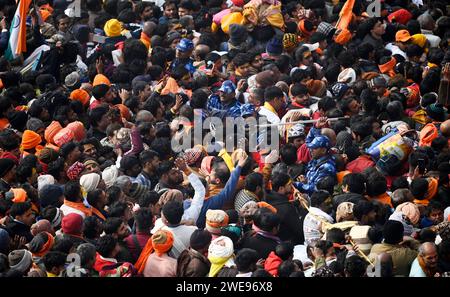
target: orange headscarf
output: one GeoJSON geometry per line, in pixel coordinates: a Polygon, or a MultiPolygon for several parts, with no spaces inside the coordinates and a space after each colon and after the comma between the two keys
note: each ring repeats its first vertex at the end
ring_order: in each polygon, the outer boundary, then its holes
{"type": "Polygon", "coordinates": [[[74,100],[79,101],[84,105],[86,105],[89,103],[90,97],[89,93],[85,90],[81,89],[77,89],[73,91],[72,91],[70,95],[70,99],[74,100]]]}
{"type": "Polygon", "coordinates": [[[391,197],[386,193],[384,193],[378,196],[372,197],[371,198],[370,196],[369,201],[376,200],[383,204],[388,205],[392,208],[393,208],[392,202],[391,201],[391,197]]]}
{"type": "Polygon", "coordinates": [[[130,111],[127,106],[126,106],[123,104],[116,104],[114,107],[118,108],[120,112],[122,118],[126,119],[128,122],[131,118],[131,114],[130,111]]]}
{"type": "Polygon", "coordinates": [[[395,58],[393,57],[392,56],[391,60],[384,64],[380,65],[379,66],[380,72],[384,74],[388,74],[390,77],[394,77],[395,75],[395,73],[394,68],[397,62],[395,58]]]}
{"type": "Polygon", "coordinates": [[[59,122],[57,121],[52,121],[51,123],[45,130],[44,136],[47,143],[53,143],[54,145],[54,136],[63,128],[59,122]]]}
{"type": "Polygon", "coordinates": [[[438,180],[434,178],[428,178],[428,189],[426,194],[425,195],[424,199],[420,200],[416,199],[413,201],[415,204],[423,205],[427,206],[432,198],[435,196],[438,190],[438,180]]]}
{"type": "Polygon", "coordinates": [[[61,147],[64,144],[70,142],[73,138],[74,140],[74,134],[70,128],[66,127],[62,129],[54,136],[54,142],[57,146],[61,147]]]}
{"type": "Polygon", "coordinates": [[[312,32],[307,30],[305,26],[305,19],[304,19],[300,21],[298,25],[298,28],[304,37],[310,37],[312,34],[312,32]]]}
{"type": "Polygon", "coordinates": [[[433,140],[437,138],[439,135],[438,129],[436,127],[434,123],[427,123],[422,129],[419,133],[419,146],[431,146],[433,140]]]}
{"type": "Polygon", "coordinates": [[[277,209],[271,205],[266,202],[262,201],[258,202],[257,203],[257,204],[259,208],[266,208],[272,212],[273,213],[277,213],[277,209]]]}
{"type": "Polygon", "coordinates": [[[40,135],[35,132],[31,130],[25,130],[22,137],[21,148],[24,150],[33,149],[37,147],[42,141],[40,135]]]}
{"type": "Polygon", "coordinates": [[[17,203],[22,203],[26,201],[27,199],[27,194],[25,190],[21,188],[12,188],[11,190],[14,194],[14,199],[13,197],[12,202],[17,203]]]}
{"type": "Polygon", "coordinates": [[[54,242],[54,237],[49,233],[45,231],[42,232],[45,233],[46,233],[48,238],[46,243],[43,246],[39,252],[33,253],[33,256],[39,257],[43,257],[46,253],[50,251],[50,250],[53,246],[54,242]]]}
{"type": "Polygon", "coordinates": [[[111,82],[110,81],[105,75],[101,74],[97,74],[94,79],[93,84],[94,87],[98,85],[104,84],[108,86],[111,86],[111,82]]]}
{"type": "Polygon", "coordinates": [[[140,274],[144,271],[147,260],[151,253],[155,251],[157,255],[161,255],[167,252],[172,248],[174,239],[173,234],[169,231],[163,230],[159,230],[148,240],[139,257],[135,264],[135,268],[136,268],[140,274]]]}
{"type": "Polygon", "coordinates": [[[336,174],[337,180],[339,184],[342,184],[343,180],[343,179],[346,175],[351,173],[350,171],[346,170],[342,171],[341,171],[336,174]]]}

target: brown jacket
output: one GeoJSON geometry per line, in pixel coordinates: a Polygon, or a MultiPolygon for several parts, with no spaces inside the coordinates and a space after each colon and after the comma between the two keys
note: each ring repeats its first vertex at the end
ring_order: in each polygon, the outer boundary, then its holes
{"type": "Polygon", "coordinates": [[[183,251],[180,255],[178,259],[177,270],[177,277],[204,277],[208,275],[210,268],[210,262],[206,257],[195,250],[191,248],[183,251]]]}
{"type": "Polygon", "coordinates": [[[398,245],[395,245],[384,243],[373,245],[369,255],[369,259],[374,262],[379,254],[383,253],[387,253],[391,255],[393,263],[393,272],[394,276],[404,276],[408,278],[412,263],[417,256],[418,252],[412,249],[398,245]]]}

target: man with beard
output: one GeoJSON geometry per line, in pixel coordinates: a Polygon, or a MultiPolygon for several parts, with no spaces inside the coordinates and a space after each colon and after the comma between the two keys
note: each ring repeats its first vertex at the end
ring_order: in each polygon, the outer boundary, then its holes
{"type": "Polygon", "coordinates": [[[139,183],[142,185],[152,188],[157,184],[158,180],[156,177],[156,172],[161,163],[159,155],[156,151],[150,150],[146,150],[141,152],[139,156],[142,166],[142,170],[140,174],[136,178],[135,182],[139,183]]]}
{"type": "Polygon", "coordinates": [[[154,189],[160,195],[161,195],[170,189],[177,189],[183,191],[183,188],[180,186],[183,181],[183,177],[182,173],[179,169],[175,168],[175,165],[173,161],[162,161],[158,169],[159,181],[156,185],[154,189]]]}
{"type": "Polygon", "coordinates": [[[90,158],[95,160],[98,158],[97,147],[97,142],[95,138],[94,139],[90,138],[92,139],[86,139],[81,142],[80,143],[80,148],[83,155],[82,155],[84,160],[85,159],[90,158]]]}
{"type": "Polygon", "coordinates": [[[111,235],[118,240],[119,246],[120,248],[116,258],[119,262],[133,262],[133,258],[124,240],[124,239],[130,235],[130,231],[127,224],[121,218],[115,217],[111,217],[106,220],[104,224],[104,230],[105,234],[111,235]]]}
{"type": "Polygon", "coordinates": [[[215,94],[210,96],[207,106],[207,109],[213,113],[220,114],[226,116],[230,116],[235,118],[241,116],[241,104],[236,98],[236,87],[232,81],[228,80],[223,82],[219,90],[219,95],[215,94]]]}
{"type": "Polygon", "coordinates": [[[235,206],[235,210],[239,212],[242,207],[247,203],[251,201],[258,202],[264,199],[264,181],[262,173],[253,172],[246,176],[244,189],[241,190],[236,196],[234,204],[235,206]]]}

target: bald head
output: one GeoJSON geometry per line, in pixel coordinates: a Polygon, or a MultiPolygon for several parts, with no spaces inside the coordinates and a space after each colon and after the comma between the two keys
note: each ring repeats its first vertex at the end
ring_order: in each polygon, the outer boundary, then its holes
{"type": "Polygon", "coordinates": [[[440,128],[442,135],[448,138],[450,138],[450,120],[447,120],[442,123],[441,122],[440,128]]]}
{"type": "Polygon", "coordinates": [[[154,119],[154,117],[150,111],[144,110],[142,110],[138,112],[136,116],[136,122],[152,122],[154,119]]]}
{"type": "Polygon", "coordinates": [[[322,128],[321,130],[321,134],[329,138],[331,145],[334,146],[336,145],[336,134],[334,130],[329,128],[322,128]]]}
{"type": "Polygon", "coordinates": [[[155,23],[151,21],[147,21],[149,22],[145,22],[143,28],[143,32],[148,36],[152,36],[154,31],[157,26],[156,23],[155,23]]]}
{"type": "Polygon", "coordinates": [[[430,242],[424,242],[419,248],[419,253],[421,256],[425,256],[436,253],[437,251],[436,246],[434,243],[430,242]]]}

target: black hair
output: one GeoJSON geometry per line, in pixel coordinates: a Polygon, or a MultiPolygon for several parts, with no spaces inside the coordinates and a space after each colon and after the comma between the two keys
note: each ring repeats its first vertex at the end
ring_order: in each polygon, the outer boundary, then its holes
{"type": "Polygon", "coordinates": [[[392,184],[391,185],[391,191],[393,192],[398,189],[407,189],[409,188],[409,184],[407,178],[404,176],[400,176],[393,180],[392,184]]]}
{"type": "Polygon", "coordinates": [[[284,96],[283,91],[279,88],[275,86],[272,86],[265,89],[264,95],[265,101],[270,101],[276,98],[283,98],[284,96]]]}
{"type": "Polygon", "coordinates": [[[79,198],[81,194],[81,187],[78,181],[70,181],[66,183],[64,187],[64,193],[65,199],[67,199],[69,201],[76,202],[79,198]]]}
{"type": "Polygon", "coordinates": [[[370,202],[365,200],[361,200],[353,206],[353,214],[356,220],[361,221],[361,220],[363,216],[368,214],[375,209],[374,205],[370,202]]]}
{"type": "Polygon", "coordinates": [[[200,89],[193,91],[193,93],[190,102],[191,107],[195,109],[201,109],[205,108],[206,104],[208,100],[208,94],[202,90],[200,89]]]}
{"type": "Polygon", "coordinates": [[[347,258],[346,258],[344,266],[345,273],[350,277],[361,277],[365,276],[367,267],[368,265],[366,261],[360,257],[356,255],[354,255],[347,258]]]}
{"type": "Polygon", "coordinates": [[[391,220],[389,220],[384,224],[383,231],[384,242],[388,244],[397,244],[401,242],[403,240],[404,228],[402,223],[397,221],[391,220]]]}
{"type": "Polygon", "coordinates": [[[91,217],[86,217],[83,222],[83,236],[88,239],[95,239],[100,235],[101,231],[98,234],[98,227],[102,228],[102,226],[100,220],[95,216],[89,216],[91,217]]]}
{"type": "Polygon", "coordinates": [[[251,61],[248,55],[244,53],[239,53],[233,58],[232,62],[236,68],[237,67],[238,67],[251,62],[251,61]]]}
{"type": "Polygon", "coordinates": [[[291,260],[285,260],[287,261],[283,261],[278,267],[278,277],[289,277],[296,269],[296,264],[291,260]]]}
{"type": "Polygon", "coordinates": [[[138,211],[136,211],[134,215],[136,227],[139,230],[150,230],[150,229],[153,225],[153,216],[151,210],[148,208],[141,207],[138,211]]]}
{"type": "Polygon", "coordinates": [[[99,200],[101,195],[104,191],[101,189],[95,189],[87,193],[87,200],[90,206],[96,206],[99,200]]]}
{"type": "Polygon", "coordinates": [[[17,216],[20,216],[24,214],[29,210],[32,208],[31,202],[27,201],[25,202],[17,203],[13,203],[13,204],[10,209],[10,216],[14,218],[17,216]]]}
{"type": "Polygon", "coordinates": [[[349,192],[364,195],[366,186],[365,185],[366,181],[365,176],[359,173],[351,173],[346,175],[343,179],[343,185],[347,185],[348,187],[349,192]]]}
{"type": "Polygon", "coordinates": [[[126,173],[127,171],[132,169],[135,165],[139,165],[141,164],[139,160],[136,156],[132,155],[127,155],[122,158],[120,162],[120,168],[126,173]]]}
{"type": "Polygon", "coordinates": [[[225,162],[220,159],[216,161],[216,158],[213,163],[212,167],[215,172],[216,176],[220,181],[220,182],[225,184],[229,179],[231,174],[230,171],[226,165],[225,162]]]}
{"type": "Polygon", "coordinates": [[[287,165],[294,165],[297,161],[297,149],[294,144],[288,143],[282,147],[280,151],[281,160],[287,165]]]}
{"type": "Polygon", "coordinates": [[[338,228],[332,228],[326,231],[326,240],[332,242],[332,243],[345,244],[346,239],[345,238],[345,232],[338,228]]]}
{"type": "Polygon", "coordinates": [[[115,217],[119,218],[124,216],[125,215],[125,211],[129,208],[129,205],[125,202],[124,202],[117,201],[112,204],[111,204],[110,208],[109,213],[111,217],[115,217]]]}
{"type": "Polygon", "coordinates": [[[275,254],[279,257],[284,261],[288,260],[289,258],[293,256],[294,252],[294,245],[289,241],[285,241],[278,244],[275,249],[275,254]]]}
{"type": "Polygon", "coordinates": [[[169,223],[174,225],[179,224],[183,215],[184,211],[182,203],[181,203],[177,201],[170,201],[163,205],[162,212],[164,216],[169,223]]]}
{"type": "Polygon", "coordinates": [[[252,173],[251,173],[245,177],[245,189],[252,192],[255,192],[257,187],[263,187],[264,183],[263,175],[260,173],[254,172],[252,173]]]}
{"type": "Polygon", "coordinates": [[[318,190],[320,191],[315,191],[311,196],[311,206],[315,207],[319,207],[322,204],[331,196],[329,192],[324,190],[318,190]]]}
{"type": "Polygon", "coordinates": [[[237,254],[235,260],[236,266],[239,272],[247,272],[252,269],[252,265],[256,266],[256,262],[259,260],[258,252],[253,249],[247,248],[242,248],[237,254]]]}
{"type": "Polygon", "coordinates": [[[42,261],[47,271],[47,272],[51,272],[52,269],[58,267],[64,267],[67,258],[67,254],[57,251],[49,251],[42,259],[42,261]]]}
{"type": "Polygon", "coordinates": [[[107,234],[113,234],[117,232],[121,225],[122,225],[123,221],[121,218],[115,217],[110,217],[106,219],[106,220],[103,224],[103,229],[106,235],[107,234]]]}
{"type": "Polygon", "coordinates": [[[281,173],[278,173],[273,176],[272,177],[272,188],[274,191],[278,191],[280,187],[285,186],[290,180],[291,179],[289,175],[285,173],[279,172],[281,173]]]}
{"type": "Polygon", "coordinates": [[[80,265],[81,267],[85,267],[90,261],[95,260],[96,256],[96,248],[93,244],[89,243],[84,243],[82,244],[81,244],[77,247],[76,252],[79,255],[80,259],[80,265]]]}
{"type": "Polygon", "coordinates": [[[265,231],[270,232],[275,228],[279,226],[280,222],[280,219],[278,215],[265,208],[260,208],[255,212],[254,217],[254,224],[261,229],[265,231]]]}
{"type": "Polygon", "coordinates": [[[387,182],[385,177],[383,176],[377,175],[375,176],[371,176],[367,179],[366,188],[367,193],[370,197],[374,197],[382,194],[386,192],[387,190],[387,182]]]}
{"type": "Polygon", "coordinates": [[[93,127],[97,127],[99,122],[100,122],[102,117],[108,113],[108,108],[103,106],[99,106],[91,110],[89,114],[90,122],[91,123],[93,127]]]}
{"type": "Polygon", "coordinates": [[[318,191],[319,190],[324,190],[328,192],[328,193],[332,193],[334,192],[334,188],[338,183],[337,178],[334,176],[325,176],[318,181],[316,185],[318,191]]]}
{"type": "Polygon", "coordinates": [[[111,235],[106,235],[99,238],[96,245],[97,252],[103,257],[111,257],[111,255],[115,248],[118,242],[116,238],[111,235]]]}
{"type": "Polygon", "coordinates": [[[157,192],[155,191],[148,191],[144,193],[143,194],[143,195],[138,198],[138,203],[141,208],[149,207],[151,205],[155,205],[159,200],[159,196],[157,192]]]}
{"type": "Polygon", "coordinates": [[[272,277],[272,276],[267,270],[263,269],[259,269],[255,270],[252,274],[252,277],[262,277],[266,278],[268,277],[272,277]]]}
{"type": "Polygon", "coordinates": [[[294,84],[293,84],[290,91],[291,91],[292,96],[296,96],[307,95],[308,93],[308,89],[306,85],[300,83],[296,83],[294,84]]]}
{"type": "Polygon", "coordinates": [[[425,178],[417,178],[411,181],[410,188],[411,192],[415,198],[415,199],[422,200],[424,199],[426,194],[428,190],[428,180],[425,178]]]}
{"type": "Polygon", "coordinates": [[[165,137],[156,137],[150,146],[150,150],[151,149],[159,153],[161,161],[162,160],[167,160],[172,154],[173,153],[171,147],[171,141],[169,138],[165,137]]]}

